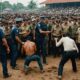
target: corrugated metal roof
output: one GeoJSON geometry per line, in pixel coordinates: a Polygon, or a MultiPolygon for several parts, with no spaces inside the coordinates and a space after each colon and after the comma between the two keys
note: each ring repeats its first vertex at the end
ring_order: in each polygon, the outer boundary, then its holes
{"type": "Polygon", "coordinates": [[[58,3],[62,3],[73,2],[80,2],[80,0],[47,0],[42,3],[47,4],[58,3]]]}

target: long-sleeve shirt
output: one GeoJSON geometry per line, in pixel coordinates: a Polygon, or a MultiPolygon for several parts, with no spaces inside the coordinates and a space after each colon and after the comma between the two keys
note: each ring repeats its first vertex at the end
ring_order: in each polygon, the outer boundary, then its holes
{"type": "Polygon", "coordinates": [[[57,47],[61,45],[62,44],[63,44],[64,50],[64,51],[68,51],[77,50],[78,53],[78,49],[74,40],[68,37],[62,37],[58,43],[56,39],[56,45],[57,47]]]}

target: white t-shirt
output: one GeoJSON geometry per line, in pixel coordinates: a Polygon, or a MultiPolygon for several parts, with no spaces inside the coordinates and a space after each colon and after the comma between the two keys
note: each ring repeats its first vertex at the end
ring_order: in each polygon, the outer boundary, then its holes
{"type": "Polygon", "coordinates": [[[57,47],[61,45],[62,44],[63,44],[64,50],[64,51],[68,51],[77,50],[78,53],[78,49],[74,40],[68,37],[62,37],[58,43],[56,40],[56,45],[57,47]]]}

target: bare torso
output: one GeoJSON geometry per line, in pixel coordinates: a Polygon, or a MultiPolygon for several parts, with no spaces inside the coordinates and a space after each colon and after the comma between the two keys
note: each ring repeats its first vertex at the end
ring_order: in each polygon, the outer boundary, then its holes
{"type": "Polygon", "coordinates": [[[25,43],[22,48],[23,52],[28,56],[30,56],[34,54],[35,54],[36,50],[36,46],[34,42],[28,41],[26,42],[25,43]]]}

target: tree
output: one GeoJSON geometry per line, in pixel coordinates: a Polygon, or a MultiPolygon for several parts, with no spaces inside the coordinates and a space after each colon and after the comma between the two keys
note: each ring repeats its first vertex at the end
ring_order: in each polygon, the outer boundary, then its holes
{"type": "Polygon", "coordinates": [[[12,7],[13,11],[17,11],[17,5],[15,4],[14,3],[12,7]]]}
{"type": "Polygon", "coordinates": [[[0,11],[2,11],[2,3],[0,1],[0,11]]]}
{"type": "Polygon", "coordinates": [[[5,2],[0,2],[0,11],[2,11],[7,8],[10,8],[14,10],[15,11],[17,11],[21,9],[25,9],[25,6],[21,3],[13,4],[13,5],[8,2],[9,1],[3,1],[5,2]]]}
{"type": "Polygon", "coordinates": [[[4,1],[2,4],[2,9],[8,8],[12,8],[12,6],[8,1],[4,1]]]}
{"type": "Polygon", "coordinates": [[[20,9],[24,9],[24,5],[21,3],[17,3],[17,9],[19,10],[20,9]]]}
{"type": "Polygon", "coordinates": [[[28,5],[29,10],[30,9],[34,9],[37,8],[37,3],[32,0],[31,0],[28,5]]]}
{"type": "Polygon", "coordinates": [[[15,11],[17,11],[21,9],[24,9],[26,7],[21,3],[16,3],[18,4],[13,4],[12,10],[13,9],[15,11]]]}

